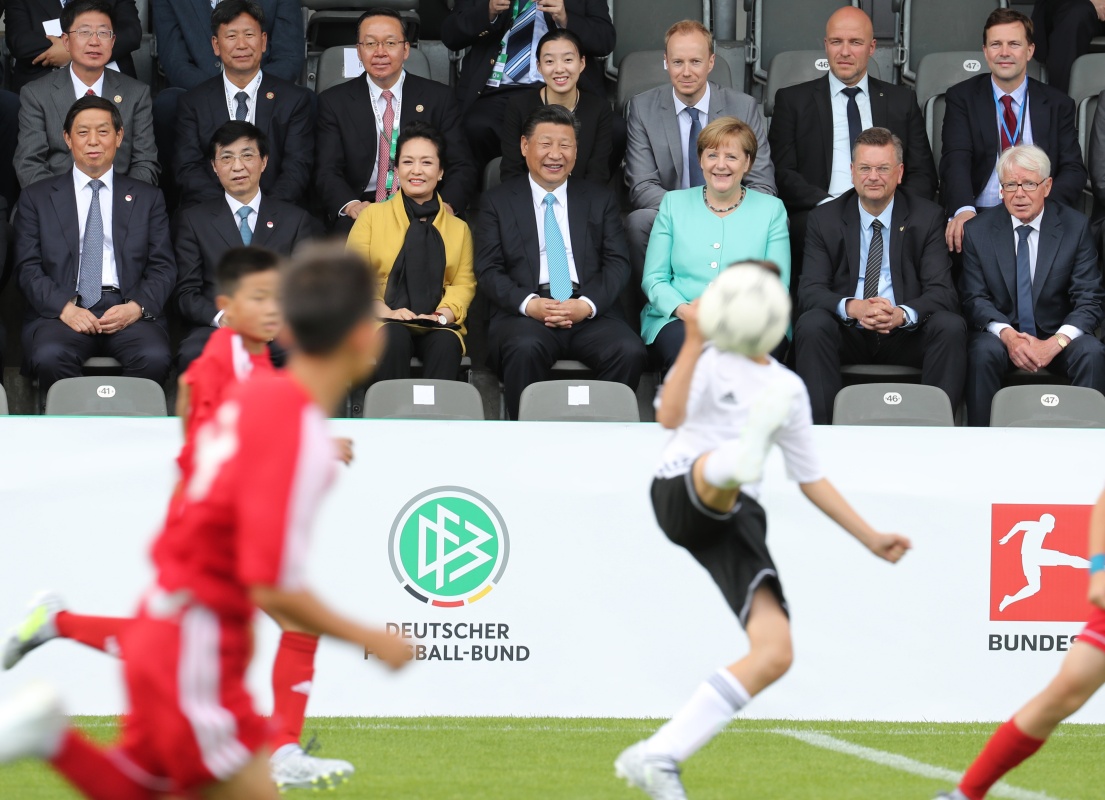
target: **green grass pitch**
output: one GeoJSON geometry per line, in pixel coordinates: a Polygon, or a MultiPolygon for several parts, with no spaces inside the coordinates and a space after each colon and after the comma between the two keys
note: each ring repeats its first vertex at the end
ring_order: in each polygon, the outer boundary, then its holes
{"type": "MultiPolygon", "coordinates": [[[[306,736],[317,735],[321,748],[318,754],[349,759],[358,769],[352,780],[328,796],[354,799],[433,800],[641,800],[646,796],[613,777],[612,762],[621,749],[655,730],[659,721],[614,719],[463,718],[309,718],[306,736]]],[[[799,800],[906,799],[930,800],[950,782],[908,772],[892,756],[903,756],[922,770],[962,770],[993,731],[995,724],[960,724],[761,721],[736,721],[684,766],[684,781],[691,800],[774,799],[799,800]],[[874,762],[855,753],[857,744],[862,753],[880,758],[889,754],[894,765],[874,762]],[[818,745],[794,737],[811,735],[818,745]]],[[[1039,754],[1007,777],[1004,796],[1026,800],[1100,800],[1105,794],[1105,726],[1065,725],[1039,754]]],[[[64,800],[78,796],[42,765],[26,762],[0,768],[0,798],[19,800],[64,800]]],[[[99,739],[114,735],[114,721],[104,718],[81,718],[78,722],[99,739]]],[[[313,792],[293,789],[286,796],[312,796],[313,792]]]]}

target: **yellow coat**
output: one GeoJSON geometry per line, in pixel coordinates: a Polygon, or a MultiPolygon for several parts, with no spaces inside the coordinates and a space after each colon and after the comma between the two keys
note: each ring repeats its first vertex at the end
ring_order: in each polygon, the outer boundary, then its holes
{"type": "MultiPolygon", "coordinates": [[[[368,205],[357,218],[347,240],[347,249],[356,252],[375,267],[378,277],[378,300],[383,301],[388,276],[403,245],[410,222],[400,193],[396,193],[388,201],[368,205]]],[[[437,306],[451,309],[460,328],[458,334],[463,342],[466,329],[464,325],[468,309],[474,297],[476,286],[473,264],[473,242],[470,230],[466,223],[448,212],[438,195],[441,209],[432,223],[441,235],[444,243],[446,263],[442,299],[437,306]]]]}

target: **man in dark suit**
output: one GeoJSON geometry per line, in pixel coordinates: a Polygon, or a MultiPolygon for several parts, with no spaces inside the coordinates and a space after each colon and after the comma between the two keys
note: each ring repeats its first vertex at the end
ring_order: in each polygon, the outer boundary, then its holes
{"type": "Polygon", "coordinates": [[[579,87],[606,97],[600,60],[614,49],[616,35],[606,0],[537,0],[532,6],[525,0],[457,0],[453,10],[442,23],[441,38],[446,47],[457,51],[470,48],[464,59],[457,87],[457,96],[464,119],[464,127],[478,170],[500,154],[500,127],[512,92],[544,82],[536,66],[537,45],[544,33],[555,26],[571,30],[580,39],[588,65],[581,73],[579,87]]]}
{"type": "Polygon", "coordinates": [[[1048,199],[1054,190],[1048,155],[1039,146],[1021,145],[1006,150],[997,163],[1003,205],[984,211],[965,226],[963,244],[962,305],[969,326],[967,400],[968,421],[970,425],[989,426],[992,399],[1001,386],[1003,377],[1014,367],[1035,373],[1042,368],[1065,375],[1073,385],[1105,391],[1105,346],[1093,334],[1104,318],[1105,292],[1087,217],[1067,206],[1048,199]]]}
{"type": "Polygon", "coordinates": [[[1079,201],[1087,179],[1075,128],[1075,103],[1065,94],[1026,76],[1027,64],[1034,52],[1032,21],[1022,13],[1010,9],[996,9],[986,20],[983,53],[992,73],[972,77],[950,88],[946,94],[946,109],[942,131],[942,156],[940,164],[942,195],[949,220],[946,235],[949,250],[962,251],[963,225],[982,209],[1002,204],[995,164],[1000,153],[1014,144],[1036,144],[1046,152],[1052,167],[1051,200],[1074,207],[1079,201]]]}
{"type": "Polygon", "coordinates": [[[174,241],[178,271],[177,302],[184,322],[191,327],[181,343],[177,367],[181,373],[202,351],[210,335],[220,324],[222,316],[215,306],[215,281],[217,264],[228,249],[245,245],[260,246],[288,257],[299,242],[321,235],[321,224],[300,207],[264,196],[259,187],[270,154],[264,134],[256,126],[240,121],[228,121],[216,131],[209,145],[209,163],[224,190],[224,196],[182,210],[176,222],[174,241]]]}
{"type": "Polygon", "coordinates": [[[556,104],[535,109],[523,126],[522,151],[530,174],[510,180],[485,194],[478,219],[475,267],[479,288],[493,304],[489,335],[491,363],[504,382],[508,415],[516,420],[521,393],[528,384],[548,379],[551,366],[558,358],[584,361],[601,379],[620,382],[635,389],[647,357],[641,338],[623,321],[617,298],[630,276],[627,249],[616,197],[604,187],[568,178],[575,164],[578,119],[567,109],[556,104]]]}
{"type": "Polygon", "coordinates": [[[891,130],[903,143],[904,174],[900,188],[916,197],[933,200],[937,186],[937,174],[920,109],[912,89],[887,83],[870,76],[866,68],[876,48],[871,19],[860,9],[849,7],[839,9],[828,20],[824,42],[830,74],[812,81],[780,89],[776,94],[774,115],[768,133],[779,196],[785,203],[790,219],[792,262],[792,293],[800,284],[807,215],[811,209],[852,189],[850,168],[852,143],[861,131],[874,126],[891,130]]]}
{"type": "Polygon", "coordinates": [[[1048,84],[1062,92],[1068,92],[1071,69],[1076,58],[1089,52],[1092,39],[1096,36],[1105,35],[1105,0],[1037,0],[1032,11],[1032,20],[1036,30],[1037,44],[1036,58],[1048,67],[1048,84]]]}
{"type": "Polygon", "coordinates": [[[401,17],[390,9],[374,9],[362,15],[357,24],[358,53],[366,74],[325,90],[319,97],[315,183],[327,217],[337,233],[348,234],[360,212],[370,203],[390,197],[399,187],[394,175],[394,145],[403,126],[417,120],[428,123],[440,131],[447,142],[445,176],[438,191],[453,213],[463,213],[477,184],[477,173],[460,122],[460,115],[449,87],[408,73],[403,69],[410,52],[401,17]]]}
{"type": "Polygon", "coordinates": [[[961,401],[966,365],[966,326],[958,311],[949,258],[943,237],[945,222],[941,208],[931,201],[897,191],[904,175],[901,140],[885,128],[870,128],[856,138],[852,168],[854,190],[810,211],[806,243],[806,261],[799,291],[799,316],[795,330],[796,370],[808,387],[815,424],[831,424],[834,400],[841,387],[840,364],[891,364],[921,367],[923,383],[944,389],[954,409],[961,401]]]}
{"type": "MultiPolygon", "coordinates": [[[[59,22],[64,8],[72,3],[59,0],[8,0],[5,19],[5,37],[15,61],[12,77],[13,89],[18,92],[23,86],[55,69],[67,66],[71,62],[71,57],[62,40],[66,27],[59,22]]],[[[141,46],[143,33],[135,0],[106,0],[113,23],[114,39],[112,59],[121,72],[133,78],[136,74],[131,54],[141,46]]]]}
{"type": "Polygon", "coordinates": [[[254,0],[222,0],[212,13],[213,48],[223,64],[223,73],[202,83],[181,97],[178,118],[175,174],[183,207],[222,196],[222,188],[210,167],[207,148],[213,134],[225,122],[232,119],[250,122],[265,132],[271,150],[268,167],[262,179],[261,188],[267,196],[293,203],[302,203],[309,185],[314,153],[314,127],[311,92],[261,70],[261,62],[267,47],[267,37],[263,30],[264,14],[254,0]]]}
{"type": "Polygon", "coordinates": [[[74,169],[24,188],[20,198],[15,229],[16,277],[29,306],[23,329],[24,368],[46,389],[57,380],[80,375],[83,362],[96,354],[114,357],[121,362],[124,375],[164,382],[170,366],[169,338],[161,315],[173,288],[176,274],[164,201],[158,188],[113,171],[113,158],[124,136],[118,106],[103,98],[88,96],[74,102],[64,123],[66,141],[72,149],[74,169]]]}

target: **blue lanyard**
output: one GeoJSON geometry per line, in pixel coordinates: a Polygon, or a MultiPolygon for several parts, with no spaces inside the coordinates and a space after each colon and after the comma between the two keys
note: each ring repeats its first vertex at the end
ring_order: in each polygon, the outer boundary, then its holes
{"type": "MultiPolygon", "coordinates": [[[[1015,136],[1010,134],[1003,111],[999,115],[999,122],[1001,129],[1009,139],[1011,145],[1016,145],[1021,135],[1024,121],[1028,104],[1028,93],[1026,88],[1024,101],[1021,105],[1020,111],[1017,117],[1015,136]]],[[[1001,106],[1000,97],[996,91],[994,95],[996,106],[1001,106]]]]}

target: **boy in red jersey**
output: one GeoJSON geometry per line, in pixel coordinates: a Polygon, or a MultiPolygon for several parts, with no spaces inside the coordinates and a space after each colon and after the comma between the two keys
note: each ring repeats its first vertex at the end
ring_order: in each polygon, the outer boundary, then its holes
{"type": "Polygon", "coordinates": [[[141,601],[138,617],[120,633],[130,705],[119,747],[105,751],[70,728],[53,689],[35,684],[0,709],[0,763],[24,757],[44,758],[91,799],[142,800],[168,794],[214,798],[277,798],[277,791],[268,773],[267,723],[254,712],[244,681],[251,653],[251,618],[254,605],[303,629],[342,639],[373,652],[393,668],[405,663],[407,649],[395,638],[345,619],[325,606],[302,583],[308,530],[334,469],[333,444],[326,432],[324,409],[336,408],[350,384],[367,378],[383,336],[371,314],[375,282],[362,261],[344,253],[315,251],[289,269],[284,280],[285,313],[298,346],[286,373],[257,376],[235,388],[213,418],[197,432],[195,457],[172,501],[165,526],[152,551],[158,579],[141,601]]]}
{"type": "Polygon", "coordinates": [[[1105,490],[1097,500],[1091,515],[1089,536],[1090,578],[1088,597],[1091,607],[1087,624],[1064,659],[1059,672],[1050,684],[997,730],[964,775],[956,790],[937,796],[946,800],[982,800],[998,780],[1037,752],[1060,723],[1080,709],[1105,683],[1105,490]]]}

